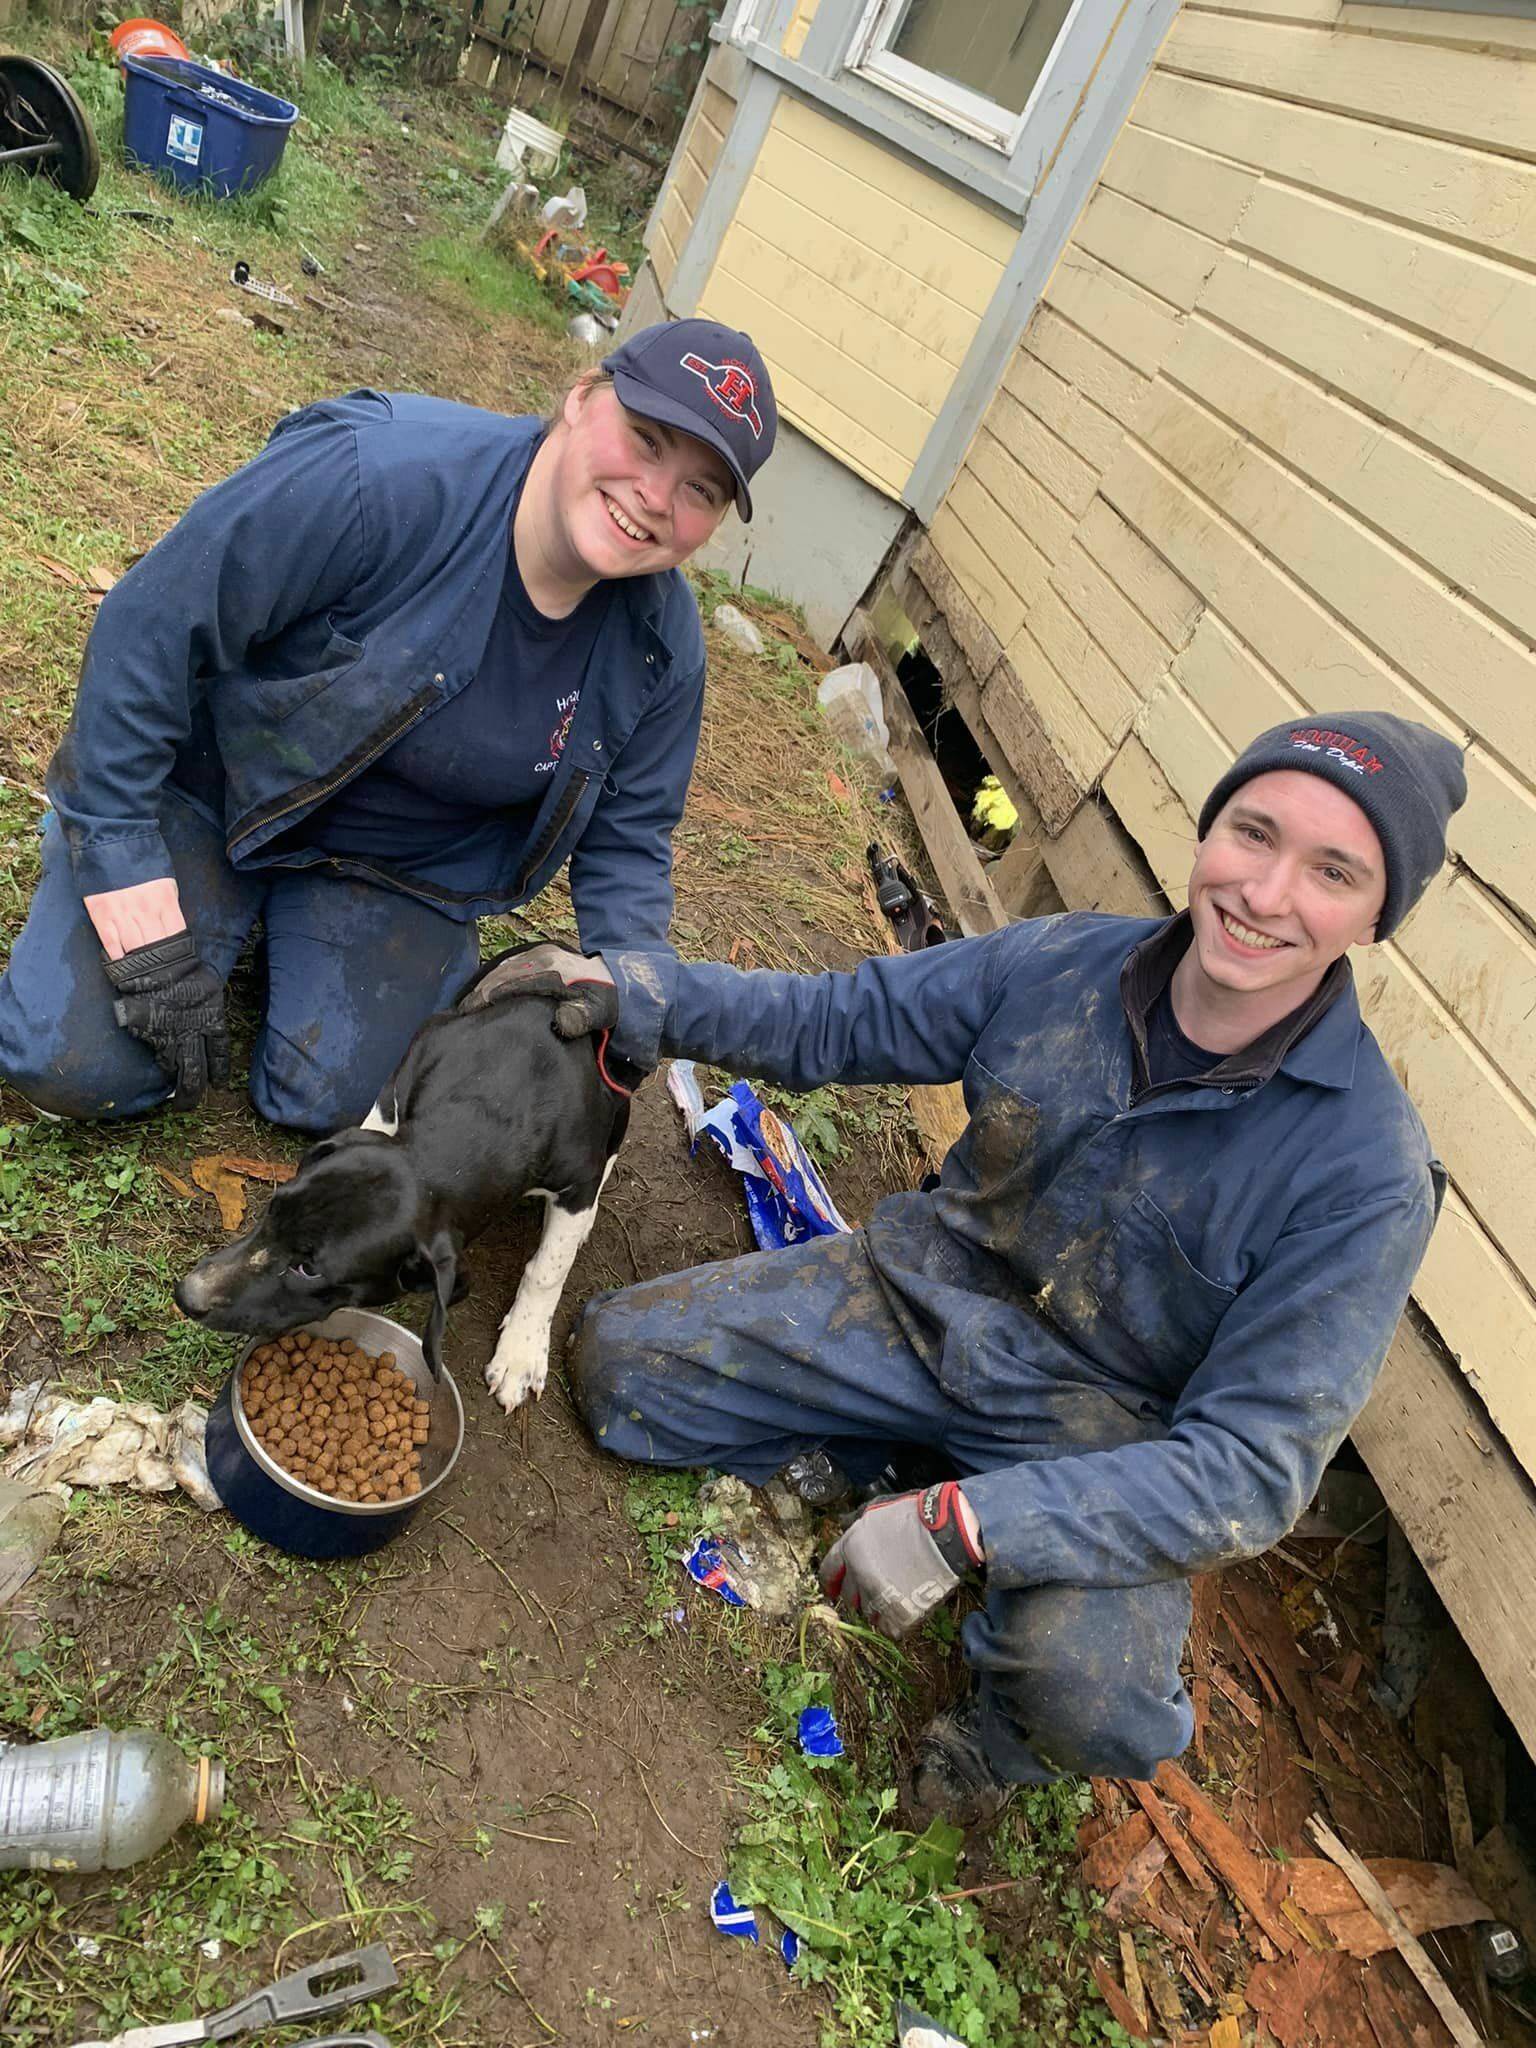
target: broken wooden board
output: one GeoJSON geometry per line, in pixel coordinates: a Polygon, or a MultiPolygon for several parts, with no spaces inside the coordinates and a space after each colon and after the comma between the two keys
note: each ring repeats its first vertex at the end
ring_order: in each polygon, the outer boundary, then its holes
{"type": "Polygon", "coordinates": [[[856,613],[845,638],[879,675],[890,738],[890,752],[936,875],[964,935],[977,936],[1003,928],[1010,920],[991,885],[945,785],[902,686],[866,621],[856,613]]]}
{"type": "MultiPolygon", "coordinates": [[[[1412,1934],[1419,1935],[1495,1917],[1466,1880],[1449,1866],[1397,1858],[1370,1858],[1364,1863],[1412,1934]]],[[[1392,1938],[1363,1904],[1346,1874],[1324,1858],[1300,1856],[1285,1864],[1289,1897],[1302,1912],[1320,1923],[1339,1947],[1362,1960],[1393,1947],[1392,1938]]]]}
{"type": "Polygon", "coordinates": [[[1536,1755],[1536,1607],[1528,1593],[1536,1579],[1536,1488],[1492,1426],[1461,1372],[1416,1325],[1411,1313],[1401,1322],[1374,1391],[1352,1430],[1353,1440],[1511,1721],[1532,1755],[1536,1755]]]}

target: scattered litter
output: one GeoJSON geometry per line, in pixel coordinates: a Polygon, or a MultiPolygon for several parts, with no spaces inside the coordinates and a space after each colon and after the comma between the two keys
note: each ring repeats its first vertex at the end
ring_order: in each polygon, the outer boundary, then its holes
{"type": "Polygon", "coordinates": [[[540,175],[552,174],[557,166],[566,140],[560,133],[519,108],[513,108],[508,114],[497,148],[495,161],[499,169],[517,174],[526,168],[540,175]]]}
{"type": "Polygon", "coordinates": [[[317,255],[301,242],[300,246],[301,258],[301,270],[303,274],[312,278],[327,274],[326,267],[317,255]]]}
{"type": "Polygon", "coordinates": [[[817,700],[830,731],[849,751],[870,764],[883,778],[892,779],[897,773],[889,751],[889,731],[884,714],[879,677],[869,663],[855,662],[830,671],[818,686],[817,700]]]}
{"type": "Polygon", "coordinates": [[[823,1448],[797,1455],[784,1469],[782,1478],[798,1498],[812,1508],[824,1510],[838,1506],[851,1497],[854,1489],[851,1479],[823,1448]]]}
{"type": "Polygon", "coordinates": [[[787,1969],[792,1970],[797,1959],[800,1949],[800,1940],[792,1930],[785,1928],[780,1935],[779,1951],[787,1969]]]}
{"type": "Polygon", "coordinates": [[[749,1605],[746,1595],[738,1589],[735,1572],[746,1570],[736,1545],[719,1543],[701,1533],[683,1558],[685,1568],[698,1584],[718,1593],[727,1605],[739,1608],[749,1605]]]}
{"type": "Polygon", "coordinates": [[[538,208],[540,197],[537,186],[513,177],[497,198],[481,232],[482,240],[491,233],[509,212],[521,215],[530,214],[538,208]]]}
{"type": "Polygon", "coordinates": [[[584,188],[574,184],[567,193],[549,198],[540,211],[539,218],[545,228],[566,231],[580,230],[585,224],[587,216],[587,200],[584,188]]]}
{"type": "Polygon", "coordinates": [[[673,1062],[668,1072],[668,1089],[682,1110],[692,1144],[706,1134],[733,1168],[743,1176],[744,1194],[755,1238],[761,1249],[777,1249],[819,1235],[841,1234],[850,1230],[792,1126],[766,1107],[748,1082],[738,1081],[713,1109],[705,1109],[693,1062],[673,1062]]]}
{"type": "Polygon", "coordinates": [[[741,651],[755,655],[762,655],[766,649],[763,635],[755,623],[732,604],[720,604],[713,613],[710,623],[741,651]]]}
{"type": "Polygon", "coordinates": [[[566,330],[568,337],[592,351],[604,346],[609,337],[609,331],[601,324],[596,316],[589,312],[579,312],[570,319],[566,330]]]}
{"type": "Polygon", "coordinates": [[[802,1710],[798,1722],[798,1739],[803,1753],[812,1758],[834,1759],[845,1755],[844,1746],[841,1741],[833,1711],[826,1706],[811,1706],[802,1710]]]}
{"type": "Polygon", "coordinates": [[[56,1542],[67,1502],[67,1491],[62,1484],[45,1484],[13,1479],[0,1481],[0,1610],[19,1593],[56,1542]]]}
{"type": "Polygon", "coordinates": [[[204,1438],[208,1410],[190,1399],[168,1414],[147,1403],[117,1402],[101,1396],[82,1403],[50,1390],[55,1382],[36,1381],[15,1391],[0,1418],[0,1446],[10,1447],[0,1473],[42,1487],[63,1483],[92,1489],[120,1483],[142,1492],[170,1492],[179,1486],[207,1513],[222,1506],[208,1478],[204,1438]]]}
{"type": "Polygon", "coordinates": [[[759,1935],[756,1919],[750,1907],[737,1906],[727,1883],[722,1880],[712,1891],[709,1906],[711,1921],[718,1930],[731,1937],[748,1940],[755,1945],[759,1943],[759,1935]]]}
{"type": "Polygon", "coordinates": [[[275,285],[257,280],[252,276],[249,264],[241,260],[235,263],[230,274],[230,281],[240,289],[273,304],[289,308],[296,308],[296,301],[286,292],[275,285]]]}
{"type": "Polygon", "coordinates": [[[1530,1954],[1519,1932],[1505,1923],[1490,1921],[1477,1929],[1478,1952],[1487,1975],[1494,1983],[1507,1986],[1519,1983],[1530,1971],[1530,1954]]]}
{"type": "MultiPolygon", "coordinates": [[[[206,1827],[220,1818],[225,1792],[225,1765],[208,1755],[189,1760],[167,1736],[153,1730],[92,1728],[37,1743],[0,1745],[0,1870],[88,1872],[123,1869],[156,1853],[182,1826],[206,1827]]],[[[219,2038],[210,2031],[197,2038],[219,2038]]]]}
{"type": "Polygon", "coordinates": [[[218,1961],[222,1955],[222,1942],[216,1938],[209,1938],[199,1943],[199,1951],[208,1961],[218,1961]]]}
{"type": "Polygon", "coordinates": [[[87,1960],[94,1960],[101,1955],[101,1944],[90,1936],[74,1936],[72,1940],[72,1948],[76,1954],[87,1960]]]}
{"type": "Polygon", "coordinates": [[[759,1490],[730,1475],[711,1480],[699,1490],[699,1505],[709,1518],[712,1533],[706,1538],[728,1568],[730,1584],[741,1601],[764,1620],[787,1620],[818,1599],[818,1590],[809,1568],[816,1538],[808,1509],[789,1487],[776,1478],[759,1490]]]}

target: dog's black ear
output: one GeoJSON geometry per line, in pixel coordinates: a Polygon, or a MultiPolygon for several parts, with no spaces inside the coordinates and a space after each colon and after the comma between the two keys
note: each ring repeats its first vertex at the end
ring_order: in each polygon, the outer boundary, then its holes
{"type": "Polygon", "coordinates": [[[448,1230],[438,1230],[430,1240],[417,1246],[420,1259],[431,1270],[434,1298],[423,1339],[425,1357],[434,1380],[440,1380],[443,1368],[442,1345],[446,1331],[448,1310],[456,1296],[458,1248],[448,1230]]]}

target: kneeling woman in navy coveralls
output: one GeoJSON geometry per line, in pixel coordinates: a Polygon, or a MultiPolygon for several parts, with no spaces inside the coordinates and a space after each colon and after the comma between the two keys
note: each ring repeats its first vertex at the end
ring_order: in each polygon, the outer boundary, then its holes
{"type": "Polygon", "coordinates": [[[697,608],[678,566],[711,537],[733,501],[750,518],[750,480],[772,449],[777,419],[767,371],[747,336],[706,321],[643,329],[572,390],[551,422],[502,416],[435,398],[361,391],[289,414],[254,461],[204,495],[105,599],[87,647],[73,719],[49,774],[42,879],[0,985],[0,1073],[36,1106],[65,1117],[122,1118],[172,1099],[184,1107],[228,1073],[223,984],[258,920],[265,931],[266,993],[249,1072],[252,1101],[273,1122],[316,1133],[361,1119],[425,1016],[449,1003],[477,963],[476,918],[525,904],[567,863],[583,948],[664,950],[672,903],[670,843],[696,755],[706,662],[697,608]]]}

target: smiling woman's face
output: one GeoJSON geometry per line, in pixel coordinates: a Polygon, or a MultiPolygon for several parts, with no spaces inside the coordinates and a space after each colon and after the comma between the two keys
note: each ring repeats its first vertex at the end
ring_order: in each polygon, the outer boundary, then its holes
{"type": "Polygon", "coordinates": [[[628,410],[609,384],[579,385],[566,398],[554,460],[552,501],[565,545],[593,576],[602,579],[654,573],[680,565],[712,536],[734,499],[734,485],[724,460],[697,438],[628,410]]]}
{"type": "MultiPolygon", "coordinates": [[[[1315,774],[1288,770],[1259,775],[1241,786],[1224,806],[1198,850],[1188,887],[1195,957],[1206,980],[1229,993],[1258,994],[1305,983],[1316,986],[1327,969],[1353,945],[1369,943],[1385,899],[1385,863],[1378,836],[1362,809],[1344,792],[1315,774]]],[[[1296,986],[1295,1002],[1305,1001],[1308,989],[1296,986]]]]}

